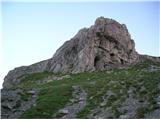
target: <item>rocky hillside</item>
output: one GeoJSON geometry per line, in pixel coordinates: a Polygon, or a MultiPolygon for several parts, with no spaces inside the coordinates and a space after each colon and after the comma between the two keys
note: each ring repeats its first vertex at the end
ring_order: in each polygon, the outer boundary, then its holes
{"type": "Polygon", "coordinates": [[[29,74],[21,76],[20,79],[22,79],[20,83],[9,89],[2,89],[2,118],[95,118],[93,119],[102,118],[160,118],[160,63],[147,60],[134,65],[127,68],[115,69],[104,71],[86,72],[75,74],[64,74],[60,73],[58,74],[50,72],[45,72],[29,74]]]}
{"type": "Polygon", "coordinates": [[[1,91],[1,117],[4,118],[92,118],[96,119],[101,118],[160,118],[160,58],[144,55],[139,55],[136,51],[134,42],[131,38],[126,26],[108,18],[101,17],[96,20],[94,25],[89,28],[83,28],[70,40],[64,43],[56,52],[53,57],[47,60],[27,66],[23,66],[10,71],[4,80],[3,87],[1,91]]]}
{"type": "Polygon", "coordinates": [[[19,77],[25,74],[29,74],[38,72],[42,72],[47,71],[57,73],[57,72],[70,73],[78,73],[88,71],[103,70],[107,70],[111,68],[119,67],[129,65],[138,61],[139,57],[139,56],[135,50],[135,46],[134,42],[131,38],[129,33],[125,25],[123,23],[122,25],[114,20],[102,17],[99,17],[95,22],[95,24],[89,28],[84,28],[79,31],[71,40],[65,42],[56,52],[53,57],[47,60],[28,66],[23,66],[15,69],[9,72],[5,79],[3,86],[6,88],[12,87],[15,84],[19,83],[19,79],[16,79],[19,77]]]}

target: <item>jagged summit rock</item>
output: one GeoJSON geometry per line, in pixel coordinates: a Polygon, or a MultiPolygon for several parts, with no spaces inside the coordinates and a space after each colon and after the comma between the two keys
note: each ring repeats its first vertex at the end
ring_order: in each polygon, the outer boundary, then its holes
{"type": "Polygon", "coordinates": [[[93,25],[89,28],[84,28],[79,31],[71,40],[65,42],[56,52],[53,57],[47,60],[42,61],[29,66],[23,66],[10,71],[6,77],[5,78],[3,85],[4,89],[12,86],[20,81],[19,77],[25,74],[27,74],[46,71],[56,72],[71,73],[76,73],[88,71],[103,70],[107,70],[107,69],[129,65],[138,61],[139,59],[139,55],[136,51],[135,48],[135,44],[130,35],[127,29],[126,25],[118,23],[118,22],[112,19],[104,18],[105,17],[101,17],[97,18],[94,25],[93,25]]]}
{"type": "Polygon", "coordinates": [[[70,41],[65,42],[63,46],[59,48],[53,57],[48,63],[47,67],[49,71],[58,72],[72,72],[74,73],[87,71],[102,70],[109,69],[107,68],[129,64],[130,64],[138,60],[138,55],[136,51],[135,50],[135,46],[134,42],[131,38],[129,33],[125,25],[117,22],[111,19],[108,19],[103,17],[99,17],[95,22],[95,24],[89,28],[85,28],[80,30],[70,41]]]}

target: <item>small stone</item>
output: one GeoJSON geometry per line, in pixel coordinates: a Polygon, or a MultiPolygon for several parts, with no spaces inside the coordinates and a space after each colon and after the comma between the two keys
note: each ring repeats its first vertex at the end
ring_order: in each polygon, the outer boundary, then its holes
{"type": "Polygon", "coordinates": [[[7,102],[7,107],[10,109],[14,108],[13,107],[13,105],[12,105],[8,103],[7,102]]]}
{"type": "Polygon", "coordinates": [[[59,109],[59,113],[68,114],[69,112],[69,111],[65,109],[61,109],[60,111],[59,109]]]}
{"type": "Polygon", "coordinates": [[[36,98],[37,96],[36,95],[32,95],[32,98],[36,98]]]}
{"type": "Polygon", "coordinates": [[[76,100],[74,99],[70,99],[70,102],[74,103],[76,100]]]}
{"type": "Polygon", "coordinates": [[[72,76],[68,75],[64,75],[66,76],[63,76],[63,78],[70,78],[72,76]]]}
{"type": "Polygon", "coordinates": [[[81,104],[85,103],[83,101],[79,101],[80,105],[81,104]]]}
{"type": "Polygon", "coordinates": [[[79,101],[83,101],[85,99],[81,97],[80,99],[79,97],[79,101]]]}
{"type": "Polygon", "coordinates": [[[34,103],[33,106],[36,106],[36,103],[34,103]]]}
{"type": "Polygon", "coordinates": [[[95,85],[96,83],[96,81],[91,81],[90,84],[95,85]]]}
{"type": "Polygon", "coordinates": [[[101,103],[100,106],[102,107],[106,105],[106,101],[105,101],[101,103]]]}
{"type": "Polygon", "coordinates": [[[52,82],[54,80],[48,80],[45,82],[49,83],[47,82],[52,82]]]}
{"type": "Polygon", "coordinates": [[[91,99],[89,100],[93,99],[93,97],[92,95],[89,99],[91,99]]]}
{"type": "Polygon", "coordinates": [[[156,99],[156,101],[160,102],[160,97],[159,95],[156,99]]]}
{"type": "Polygon", "coordinates": [[[128,91],[128,94],[132,94],[133,92],[132,88],[131,90],[130,88],[128,91]]]}
{"type": "Polygon", "coordinates": [[[157,102],[158,105],[160,105],[160,102],[157,102]]]}
{"type": "Polygon", "coordinates": [[[127,115],[120,115],[120,119],[128,119],[130,117],[127,115]]]}
{"type": "Polygon", "coordinates": [[[33,94],[37,93],[33,90],[26,92],[29,94],[35,95],[33,94]]]}
{"type": "Polygon", "coordinates": [[[77,89],[79,87],[77,86],[72,86],[73,89],[77,89]]]}

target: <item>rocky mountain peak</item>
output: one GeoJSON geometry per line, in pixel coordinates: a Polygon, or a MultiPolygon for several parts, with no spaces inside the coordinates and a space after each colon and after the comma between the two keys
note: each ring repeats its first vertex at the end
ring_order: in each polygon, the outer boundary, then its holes
{"type": "Polygon", "coordinates": [[[59,48],[53,57],[49,62],[48,69],[49,71],[58,72],[72,72],[74,73],[87,71],[102,70],[103,70],[124,65],[130,64],[137,61],[138,59],[138,55],[136,51],[135,50],[135,46],[134,42],[131,38],[126,26],[123,23],[122,25],[114,20],[102,17],[98,17],[100,18],[97,18],[94,25],[93,25],[89,28],[84,28],[79,31],[70,41],[65,42],[63,46],[59,48]]]}
{"type": "Polygon", "coordinates": [[[6,77],[3,86],[5,87],[9,87],[17,83],[21,80],[17,79],[24,74],[29,74],[33,73],[46,71],[53,72],[72,73],[76,73],[88,71],[103,70],[107,70],[113,68],[121,67],[124,66],[129,65],[138,61],[139,57],[139,56],[135,50],[135,44],[134,42],[131,38],[127,28],[126,25],[118,23],[118,22],[112,19],[102,17],[98,17],[100,18],[97,18],[94,24],[89,28],[84,28],[80,30],[79,31],[71,40],[65,42],[56,52],[53,56],[53,57],[47,60],[33,64],[34,65],[20,67],[10,71],[6,77]]]}

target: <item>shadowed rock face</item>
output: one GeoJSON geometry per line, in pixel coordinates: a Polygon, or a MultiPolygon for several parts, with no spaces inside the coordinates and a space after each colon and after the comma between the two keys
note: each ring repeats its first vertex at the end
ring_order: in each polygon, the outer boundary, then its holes
{"type": "Polygon", "coordinates": [[[95,22],[95,24],[89,28],[84,28],[79,31],[71,40],[65,42],[56,52],[52,58],[35,64],[33,65],[20,67],[13,70],[9,72],[5,79],[3,86],[4,88],[8,88],[16,84],[20,81],[19,77],[25,74],[29,74],[38,72],[49,71],[54,72],[75,73],[84,72],[86,71],[105,70],[112,68],[119,67],[127,65],[129,65],[138,61],[139,60],[139,56],[135,50],[135,44],[133,40],[132,40],[128,31],[125,25],[119,23],[114,20],[102,17],[99,17],[95,22]]]}

